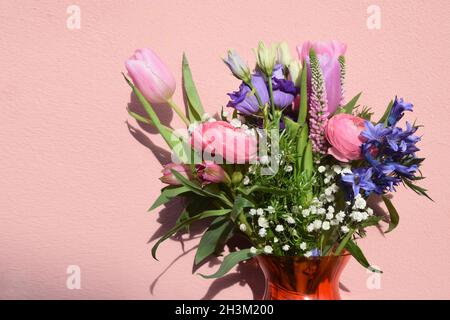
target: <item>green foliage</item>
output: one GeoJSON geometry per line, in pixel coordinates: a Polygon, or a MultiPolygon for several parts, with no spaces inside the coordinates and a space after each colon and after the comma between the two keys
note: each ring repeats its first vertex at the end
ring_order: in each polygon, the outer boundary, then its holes
{"type": "Polygon", "coordinates": [[[186,186],[174,187],[170,186],[163,189],[162,190],[160,195],[148,210],[149,211],[151,211],[164,204],[165,204],[174,198],[184,193],[190,192],[192,190],[188,187],[186,186]]]}
{"type": "Polygon", "coordinates": [[[301,91],[299,113],[298,120],[296,120],[300,123],[304,123],[306,122],[307,110],[307,99],[308,95],[307,84],[307,65],[305,61],[303,64],[301,76],[301,86],[300,93],[301,91]]]}
{"type": "Polygon", "coordinates": [[[131,88],[149,116],[153,124],[157,129],[165,141],[171,149],[175,148],[180,141],[174,141],[172,131],[163,125],[161,124],[160,120],[150,104],[142,94],[137,87],[135,87],[131,81],[123,74],[123,76],[126,81],[131,88]]]}
{"type": "Polygon", "coordinates": [[[183,54],[182,68],[183,88],[184,93],[186,100],[188,114],[190,121],[200,121],[203,114],[204,114],[204,110],[197,91],[196,87],[194,83],[189,65],[187,58],[185,54],[183,54]]]}
{"type": "Polygon", "coordinates": [[[388,105],[383,115],[377,123],[382,123],[386,126],[387,126],[387,122],[393,106],[394,102],[395,101],[391,100],[388,105]]]}
{"type": "Polygon", "coordinates": [[[243,261],[247,260],[257,255],[250,252],[250,249],[244,249],[239,251],[233,252],[227,255],[224,259],[220,267],[217,272],[211,275],[207,275],[199,274],[203,277],[208,279],[211,278],[218,278],[223,276],[224,275],[240,262],[243,261]]]}
{"type": "Polygon", "coordinates": [[[226,216],[222,216],[215,219],[203,235],[200,241],[195,257],[195,264],[197,265],[201,263],[213,253],[218,253],[223,250],[223,248],[226,242],[234,233],[235,223],[226,216]]]}
{"type": "Polygon", "coordinates": [[[396,209],[390,200],[390,199],[383,195],[382,198],[388,210],[390,216],[390,220],[388,230],[384,232],[386,233],[390,232],[393,230],[398,226],[399,222],[399,215],[396,209]]]}
{"type": "Polygon", "coordinates": [[[352,240],[351,239],[346,243],[346,248],[359,263],[364,267],[368,269],[373,272],[380,273],[382,273],[382,271],[374,268],[372,267],[357,244],[352,240]]]}
{"type": "Polygon", "coordinates": [[[360,92],[354,97],[345,105],[337,109],[335,113],[334,112],[335,116],[337,114],[343,113],[348,114],[352,114],[354,107],[355,109],[356,104],[362,93],[363,92],[360,92]]]}
{"type": "Polygon", "coordinates": [[[207,218],[212,217],[222,216],[230,212],[230,209],[219,209],[215,210],[211,210],[205,211],[199,214],[189,218],[185,219],[181,222],[176,225],[162,236],[155,244],[152,249],[152,254],[153,258],[157,260],[156,255],[157,250],[160,244],[164,241],[172,236],[187,225],[193,222],[207,218]]]}

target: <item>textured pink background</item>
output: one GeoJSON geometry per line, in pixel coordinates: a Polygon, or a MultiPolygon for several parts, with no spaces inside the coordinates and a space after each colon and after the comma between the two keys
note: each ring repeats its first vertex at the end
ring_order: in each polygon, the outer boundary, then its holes
{"type": "MultiPolygon", "coordinates": [[[[151,259],[148,239],[165,224],[173,222],[173,209],[150,214],[145,211],[158,194],[161,184],[158,180],[160,165],[149,149],[136,141],[127,129],[126,120],[136,127],[136,123],[126,115],[125,108],[130,99],[130,91],[119,73],[124,70],[123,62],[137,47],[150,46],[163,56],[179,80],[182,50],[186,51],[205,106],[211,114],[227,102],[225,94],[239,85],[219,59],[231,46],[253,62],[251,50],[260,38],[268,42],[286,40],[293,46],[306,39],[339,39],[348,43],[347,97],[364,90],[362,102],[373,107],[379,116],[389,99],[397,94],[415,103],[415,115],[425,126],[421,153],[428,158],[423,170],[428,179],[422,184],[429,189],[435,204],[401,189],[394,200],[401,214],[401,223],[396,231],[383,237],[375,229],[362,244],[370,261],[384,270],[379,291],[366,288],[367,273],[355,262],[350,263],[342,278],[342,283],[351,292],[342,292],[345,299],[450,298],[449,218],[450,200],[448,188],[450,154],[449,71],[450,1],[278,1],[153,1],[4,1],[0,3],[0,92],[1,96],[0,163],[0,298],[130,298],[147,299],[180,298],[186,299],[215,298],[229,299],[261,297],[263,276],[251,265],[244,266],[220,281],[206,280],[192,273],[193,250],[199,238],[187,239],[184,244],[171,240],[162,245],[158,262],[151,259]],[[82,290],[66,290],[66,267],[73,264],[81,266],[82,290]],[[70,31],[66,27],[66,7],[74,3],[81,7],[81,30],[70,31]],[[370,30],[366,28],[367,8],[371,3],[381,6],[381,30],[370,30]]],[[[138,138],[149,146],[141,134],[147,134],[156,145],[164,146],[156,136],[139,129],[138,138]]],[[[164,119],[176,126],[180,123],[169,111],[159,109],[164,119]]],[[[199,271],[210,272],[218,266],[206,264],[199,271]]],[[[181,101],[179,89],[174,98],[181,101]]]]}

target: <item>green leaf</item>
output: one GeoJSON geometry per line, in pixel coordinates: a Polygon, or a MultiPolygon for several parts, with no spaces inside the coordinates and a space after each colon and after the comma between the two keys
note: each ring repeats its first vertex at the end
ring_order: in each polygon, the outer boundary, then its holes
{"type": "Polygon", "coordinates": [[[242,187],[237,188],[237,190],[245,195],[249,195],[253,193],[253,192],[270,193],[278,193],[286,191],[280,188],[263,186],[257,185],[255,185],[249,188],[240,188],[242,187]]]}
{"type": "Polygon", "coordinates": [[[378,225],[378,224],[382,219],[382,217],[381,216],[377,216],[373,215],[375,216],[370,216],[370,217],[360,224],[358,226],[359,229],[365,228],[371,226],[378,225]]]}
{"type": "Polygon", "coordinates": [[[183,54],[182,69],[183,87],[186,98],[189,119],[192,121],[201,121],[201,118],[204,113],[204,110],[192,77],[192,75],[187,58],[185,54],[183,54]]]}
{"type": "Polygon", "coordinates": [[[221,277],[231,270],[237,264],[242,261],[247,260],[257,255],[257,253],[254,254],[250,252],[250,249],[244,249],[239,251],[233,252],[229,254],[224,258],[222,263],[220,267],[217,272],[211,275],[207,275],[199,274],[203,277],[208,279],[211,278],[217,278],[221,277]]]}
{"type": "Polygon", "coordinates": [[[421,187],[416,185],[407,179],[404,179],[402,180],[405,185],[411,189],[416,193],[420,195],[422,195],[426,197],[430,200],[434,202],[434,201],[427,193],[427,189],[421,187]]]}
{"type": "Polygon", "coordinates": [[[296,122],[295,122],[288,117],[283,117],[284,122],[285,124],[286,130],[291,140],[295,140],[299,138],[299,134],[300,130],[302,127],[302,125],[296,122]]]}
{"type": "Polygon", "coordinates": [[[307,88],[307,65],[305,61],[303,64],[301,76],[301,87],[300,91],[301,93],[300,100],[299,115],[297,121],[299,123],[305,123],[307,114],[307,95],[308,97],[307,88]]]}
{"type": "Polygon", "coordinates": [[[384,123],[385,126],[387,126],[387,121],[391,112],[394,102],[395,101],[391,100],[388,105],[386,109],[384,114],[383,115],[377,123],[384,123]]]}
{"type": "Polygon", "coordinates": [[[338,256],[347,245],[349,240],[351,240],[351,238],[355,230],[353,229],[351,229],[345,236],[341,241],[338,247],[335,252],[335,255],[338,256]]]}
{"type": "Polygon", "coordinates": [[[160,244],[164,241],[169,238],[173,235],[178,231],[187,225],[192,223],[193,222],[210,217],[221,216],[225,215],[231,211],[230,209],[219,209],[217,210],[211,210],[205,211],[199,214],[184,220],[180,223],[176,225],[161,237],[152,248],[152,254],[153,258],[157,260],[156,256],[156,252],[160,244]]]}
{"type": "Polygon", "coordinates": [[[128,112],[130,116],[131,116],[138,121],[146,124],[153,125],[150,119],[148,119],[138,114],[127,109],[128,112]]]}
{"type": "Polygon", "coordinates": [[[254,206],[252,202],[251,202],[245,198],[240,194],[236,197],[236,198],[234,202],[230,217],[234,222],[235,220],[242,211],[245,208],[252,207],[254,206]]]}
{"type": "Polygon", "coordinates": [[[344,113],[347,114],[352,114],[354,108],[356,104],[362,93],[363,92],[360,92],[345,105],[339,108],[335,113],[336,114],[344,113]]]}
{"type": "Polygon", "coordinates": [[[347,249],[358,262],[363,266],[373,272],[380,273],[382,273],[382,271],[374,268],[370,266],[370,264],[364,255],[359,247],[354,241],[350,239],[347,243],[346,247],[347,249]]]}
{"type": "Polygon", "coordinates": [[[195,264],[197,265],[204,261],[208,257],[212,254],[221,250],[222,250],[225,243],[230,237],[233,233],[235,225],[227,216],[222,216],[215,219],[204,234],[201,239],[195,257],[195,264]]]}
{"type": "Polygon", "coordinates": [[[387,197],[383,195],[382,198],[388,210],[390,216],[390,220],[388,230],[384,232],[386,233],[390,232],[396,228],[399,222],[399,218],[400,220],[398,213],[396,209],[392,203],[387,197]]]}
{"type": "Polygon", "coordinates": [[[193,192],[197,194],[205,197],[209,197],[218,199],[225,203],[227,206],[232,207],[233,205],[231,201],[226,197],[225,193],[221,192],[210,192],[206,186],[206,188],[202,188],[198,181],[191,181],[186,178],[178,172],[174,170],[171,170],[171,171],[178,181],[188,188],[193,192]]]}
{"type": "Polygon", "coordinates": [[[148,210],[149,211],[151,211],[164,204],[170,201],[170,200],[183,193],[189,192],[191,191],[189,187],[183,186],[179,186],[181,187],[167,187],[163,189],[162,190],[160,195],[148,210]]]}
{"type": "Polygon", "coordinates": [[[297,161],[298,167],[300,169],[298,173],[300,175],[304,169],[303,159],[305,154],[305,150],[308,142],[309,131],[307,126],[303,126],[301,130],[299,139],[297,141],[297,151],[298,157],[297,161]]]}
{"type": "Polygon", "coordinates": [[[146,111],[150,118],[153,124],[158,130],[161,135],[170,148],[173,149],[180,142],[174,140],[173,134],[171,130],[165,126],[161,124],[160,120],[150,104],[142,94],[137,87],[135,87],[133,83],[123,74],[122,74],[124,78],[128,84],[132,89],[134,93],[146,111]]]}

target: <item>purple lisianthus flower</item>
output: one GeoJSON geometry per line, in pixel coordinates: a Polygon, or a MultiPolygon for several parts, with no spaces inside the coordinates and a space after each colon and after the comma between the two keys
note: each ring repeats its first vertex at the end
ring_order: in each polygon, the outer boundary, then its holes
{"type": "Polygon", "coordinates": [[[353,197],[359,194],[361,189],[365,190],[367,194],[369,194],[377,189],[376,185],[372,182],[372,176],[373,168],[356,168],[358,169],[353,169],[351,174],[346,174],[342,175],[342,181],[346,184],[352,187],[353,193],[353,197]]]}
{"type": "MultiPolygon", "coordinates": [[[[228,102],[227,107],[231,107],[246,115],[257,113],[259,109],[259,103],[254,92],[253,93],[249,86],[244,83],[242,83],[239,88],[239,90],[228,94],[230,96],[231,100],[228,102]]],[[[269,96],[265,81],[261,74],[253,74],[251,82],[261,100],[261,103],[264,105],[269,102],[269,96]]]]}
{"type": "Polygon", "coordinates": [[[405,102],[402,98],[398,99],[396,97],[393,104],[390,114],[388,118],[388,125],[391,126],[395,125],[403,116],[404,115],[404,111],[412,111],[414,106],[410,103],[405,102]]]}
{"type": "Polygon", "coordinates": [[[275,106],[279,108],[284,108],[288,106],[292,105],[295,97],[298,93],[298,90],[293,82],[284,78],[283,71],[283,65],[279,64],[275,66],[272,78],[272,83],[274,102],[275,106]]]}

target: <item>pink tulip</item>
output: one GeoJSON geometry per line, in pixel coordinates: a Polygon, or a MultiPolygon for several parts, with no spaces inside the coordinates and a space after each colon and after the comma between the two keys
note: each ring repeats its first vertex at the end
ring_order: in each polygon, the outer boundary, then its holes
{"type": "Polygon", "coordinates": [[[353,160],[361,159],[361,146],[364,140],[360,135],[365,128],[364,124],[366,120],[355,116],[347,114],[338,114],[329,119],[326,129],[326,138],[332,147],[328,149],[328,153],[340,161],[345,162],[353,160]]]}
{"type": "Polygon", "coordinates": [[[194,177],[190,166],[188,165],[182,164],[170,163],[166,165],[165,165],[162,171],[163,175],[163,176],[159,178],[162,182],[167,184],[174,185],[182,185],[174,175],[171,170],[173,170],[179,173],[184,177],[189,180],[192,180],[194,177]]]}
{"type": "Polygon", "coordinates": [[[150,103],[163,103],[168,101],[172,96],[176,87],[176,83],[172,74],[168,68],[156,54],[153,50],[146,48],[136,50],[133,56],[128,59],[125,63],[127,70],[135,85],[150,103]]]}
{"type": "Polygon", "coordinates": [[[307,41],[302,45],[297,47],[297,51],[300,59],[302,61],[306,60],[309,65],[309,54],[311,47],[315,50],[324,76],[328,105],[328,112],[332,115],[341,103],[343,98],[342,94],[340,68],[340,64],[338,60],[339,56],[344,56],[346,49],[346,45],[338,41],[334,40],[327,42],[313,42],[307,41]]]}
{"type": "Polygon", "coordinates": [[[216,121],[201,124],[192,132],[191,143],[195,150],[202,151],[204,158],[214,159],[217,164],[220,161],[224,161],[227,163],[245,163],[256,159],[257,151],[257,141],[256,137],[246,133],[244,130],[233,127],[230,123],[223,121],[216,121]]]}
{"type": "Polygon", "coordinates": [[[202,164],[196,165],[198,175],[201,180],[203,184],[214,183],[224,183],[228,184],[231,182],[230,178],[223,168],[219,165],[211,161],[206,161],[202,164]]]}

